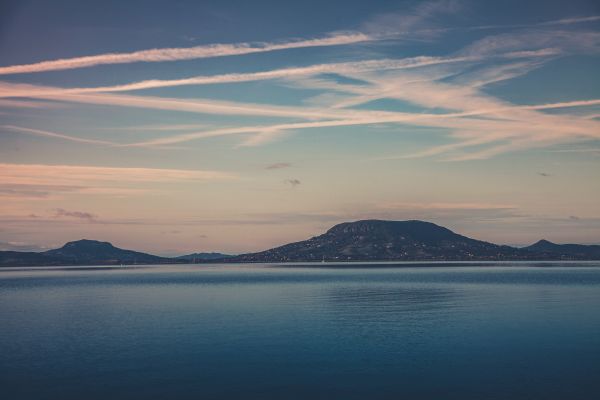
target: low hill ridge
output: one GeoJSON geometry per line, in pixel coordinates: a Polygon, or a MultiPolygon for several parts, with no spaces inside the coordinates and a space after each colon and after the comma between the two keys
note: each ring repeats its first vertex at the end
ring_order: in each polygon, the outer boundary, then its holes
{"type": "Polygon", "coordinates": [[[369,219],[337,224],[322,234],[303,241],[288,244],[260,252],[231,256],[219,253],[197,253],[171,258],[161,257],[131,250],[120,249],[107,242],[85,239],[69,242],[61,248],[38,253],[32,252],[0,251],[0,266],[62,265],[164,264],[169,263],[214,262],[240,263],[247,262],[299,262],[322,261],[470,261],[537,260],[600,260],[600,245],[556,244],[544,239],[524,248],[499,245],[466,237],[434,223],[416,220],[394,221],[369,219]]]}
{"type": "Polygon", "coordinates": [[[343,223],[336,225],[323,234],[304,241],[289,244],[261,252],[240,255],[228,261],[261,262],[312,261],[364,261],[387,260],[488,260],[528,258],[531,254],[525,251],[507,246],[501,246],[465,237],[433,223],[415,220],[404,221],[360,220],[361,221],[343,223]]]}
{"type": "Polygon", "coordinates": [[[544,239],[543,239],[523,249],[540,254],[543,256],[548,257],[554,256],[566,259],[570,258],[581,259],[600,259],[600,245],[565,244],[557,244],[544,239]]]}
{"type": "Polygon", "coordinates": [[[169,259],[140,252],[118,248],[107,242],[85,239],[69,242],[62,247],[58,249],[46,251],[45,254],[50,256],[65,259],[77,263],[87,264],[92,263],[101,263],[114,264],[125,263],[129,264],[134,263],[164,263],[169,262],[169,259]]]}

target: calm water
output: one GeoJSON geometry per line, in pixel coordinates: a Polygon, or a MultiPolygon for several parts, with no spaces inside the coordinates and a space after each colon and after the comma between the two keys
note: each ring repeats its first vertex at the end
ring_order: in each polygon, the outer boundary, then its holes
{"type": "Polygon", "coordinates": [[[335,399],[423,398],[440,399],[600,399],[600,263],[558,264],[520,264],[481,266],[402,265],[337,267],[195,266],[116,268],[0,269],[0,396],[4,399],[201,399],[224,398],[272,399],[335,399]]]}

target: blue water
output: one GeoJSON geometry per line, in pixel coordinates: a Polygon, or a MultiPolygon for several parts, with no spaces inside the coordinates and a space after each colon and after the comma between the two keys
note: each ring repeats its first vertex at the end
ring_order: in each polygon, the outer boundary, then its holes
{"type": "Polygon", "coordinates": [[[0,397],[4,399],[358,399],[600,399],[600,263],[540,264],[521,263],[494,265],[354,265],[350,268],[338,266],[191,266],[12,269],[0,269],[0,397]]]}

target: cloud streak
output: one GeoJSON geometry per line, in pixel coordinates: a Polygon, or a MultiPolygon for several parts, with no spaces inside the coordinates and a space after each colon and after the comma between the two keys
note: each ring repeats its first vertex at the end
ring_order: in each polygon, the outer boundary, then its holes
{"type": "MultiPolygon", "coordinates": [[[[439,34],[448,30],[461,28],[438,27],[432,23],[436,16],[456,13],[461,7],[458,1],[433,1],[420,4],[410,13],[379,15],[362,25],[366,33],[358,31],[335,32],[320,38],[301,39],[275,42],[247,42],[226,44],[220,43],[189,47],[152,49],[123,53],[108,53],[86,56],[43,61],[29,64],[12,65],[0,67],[0,75],[31,73],[66,70],[92,67],[102,65],[124,64],[140,62],[166,62],[242,55],[303,48],[337,46],[356,44],[367,42],[397,38],[426,37],[439,34]]],[[[461,29],[475,29],[508,28],[567,25],[599,21],[600,16],[585,16],[549,21],[528,25],[502,25],[469,27],[461,29]]]]}
{"type": "Polygon", "coordinates": [[[229,101],[222,101],[207,99],[184,99],[149,96],[138,96],[119,94],[101,93],[79,94],[72,94],[64,90],[42,86],[0,83],[0,97],[26,97],[39,98],[72,103],[103,105],[151,109],[208,114],[258,116],[288,118],[319,119],[330,118],[336,115],[340,117],[340,112],[315,108],[302,108],[263,104],[244,103],[229,101]]]}
{"type": "Polygon", "coordinates": [[[107,141],[81,138],[43,130],[21,127],[9,125],[1,125],[0,129],[4,129],[16,132],[21,133],[37,136],[46,137],[81,143],[101,145],[110,146],[117,145],[116,143],[107,141]]]}
{"type": "MultiPolygon", "coordinates": [[[[465,119],[465,117],[478,117],[487,115],[504,114],[518,111],[539,110],[585,106],[600,105],[600,99],[536,105],[513,106],[501,104],[497,104],[493,107],[477,109],[461,112],[441,114],[419,113],[412,114],[400,113],[363,114],[359,111],[352,111],[353,117],[344,119],[308,122],[292,123],[262,126],[250,126],[212,130],[176,135],[130,144],[125,146],[152,146],[173,144],[211,137],[265,132],[275,134],[284,131],[302,129],[378,124],[385,123],[398,123],[451,128],[467,128],[471,131],[488,127],[499,126],[504,129],[524,128],[527,122],[523,121],[520,126],[509,121],[500,121],[476,119],[465,119]]],[[[600,137],[600,125],[597,121],[582,120],[578,122],[584,125],[578,129],[572,124],[578,120],[568,120],[569,124],[566,128],[570,135],[577,133],[583,136],[600,137]]],[[[561,117],[542,114],[534,116],[551,119],[554,123],[559,122],[561,117]]],[[[475,143],[468,143],[471,145],[484,143],[489,140],[490,136],[475,143]]],[[[562,120],[562,124],[555,126],[553,130],[565,125],[566,121],[562,120]]],[[[544,124],[543,129],[551,129],[550,124],[544,124]]],[[[251,146],[259,143],[246,143],[251,146]]],[[[492,139],[498,140],[506,136],[492,139]]]]}
{"type": "MultiPolygon", "coordinates": [[[[357,77],[371,84],[367,86],[345,85],[341,90],[354,92],[351,98],[329,108],[292,107],[207,100],[185,100],[156,97],[106,94],[101,93],[77,95],[68,94],[47,96],[58,100],[102,104],[219,114],[303,118],[317,121],[225,128],[183,134],[129,144],[136,146],[153,146],[179,143],[202,138],[236,134],[256,134],[241,144],[246,146],[259,145],[275,138],[288,130],[388,123],[412,124],[445,128],[466,132],[466,140],[462,144],[451,146],[455,149],[472,145],[473,139],[470,132],[476,132],[481,138],[476,140],[476,145],[512,137],[517,130],[536,131],[538,145],[545,141],[540,139],[543,131],[548,143],[554,143],[569,137],[580,136],[597,137],[598,121],[592,119],[567,116],[556,116],[531,112],[550,109],[595,106],[600,104],[598,99],[534,105],[511,105],[481,94],[476,89],[478,85],[462,86],[430,81],[419,76],[391,75],[375,76],[369,73],[357,73],[357,77]],[[457,111],[443,114],[411,113],[350,109],[346,108],[385,97],[397,98],[429,108],[443,108],[457,111]],[[487,115],[497,119],[493,120],[475,119],[487,115]],[[556,135],[547,135],[548,131],[555,131],[556,135]],[[498,137],[500,129],[504,135],[498,137]]],[[[53,132],[29,130],[28,133],[46,135],[68,140],[80,140],[53,132]]],[[[17,85],[16,92],[21,93],[23,86],[17,85]]],[[[43,93],[47,88],[32,88],[43,93]]],[[[8,84],[8,91],[14,90],[14,85],[8,84]]]]}
{"type": "Polygon", "coordinates": [[[290,185],[294,188],[300,185],[301,183],[301,181],[297,179],[293,178],[294,179],[289,179],[285,180],[285,183],[290,185]]]}
{"type": "MultiPolygon", "coordinates": [[[[76,103],[95,104],[207,114],[283,118],[288,121],[278,123],[224,127],[184,133],[119,145],[145,147],[162,146],[204,138],[232,135],[246,135],[240,146],[257,146],[278,138],[293,130],[380,124],[413,125],[444,129],[456,142],[402,156],[419,157],[448,154],[447,160],[462,160],[487,158],[504,152],[600,137],[600,121],[567,113],[551,114],[542,111],[565,108],[600,106],[600,99],[578,100],[545,104],[515,105],[486,94],[480,90],[486,85],[520,76],[542,65],[548,60],[576,51],[595,51],[600,38],[595,32],[550,31],[542,30],[490,36],[479,40],[452,55],[444,57],[423,56],[400,59],[367,60],[283,68],[268,71],[202,76],[171,80],[149,80],[102,87],[58,88],[0,82],[0,98],[31,98],[76,103]],[[317,106],[288,106],[205,99],[183,99],[113,93],[175,86],[219,84],[274,79],[283,79],[297,87],[324,91],[317,106]],[[396,99],[418,106],[422,110],[407,112],[366,109],[361,106],[379,99],[396,99]],[[319,74],[336,74],[342,77],[360,81],[361,85],[336,82],[319,74]],[[432,74],[432,68],[454,72],[432,74]],[[488,61],[495,61],[495,65],[486,67],[488,61]]],[[[418,7],[404,22],[415,28],[432,16],[457,10],[454,2],[434,2],[418,7]]],[[[118,145],[111,142],[75,137],[61,133],[14,126],[4,126],[16,132],[100,145],[118,145]]],[[[352,33],[330,36],[327,40],[295,41],[275,46],[305,46],[332,45],[345,35],[355,38],[352,33]]],[[[595,17],[583,17],[566,20],[550,21],[546,25],[561,25],[595,21],[595,17]]],[[[142,53],[151,61],[161,61],[163,56],[142,53]]],[[[274,50],[268,44],[259,48],[274,50]]]]}
{"type": "Polygon", "coordinates": [[[291,164],[286,162],[277,162],[279,163],[274,163],[266,166],[265,169],[270,170],[282,169],[291,167],[291,164]]]}
{"type": "Polygon", "coordinates": [[[32,97],[51,98],[58,95],[72,95],[96,93],[122,92],[140,90],[193,85],[203,85],[236,83],[254,81],[294,78],[319,74],[334,73],[342,75],[372,71],[378,71],[412,69],[438,65],[480,61],[484,59],[543,58],[559,55],[559,50],[549,48],[535,51],[521,52],[510,52],[497,54],[452,56],[448,57],[426,56],[420,56],[397,59],[366,60],[349,62],[319,64],[302,67],[294,67],[250,73],[238,73],[192,77],[180,79],[164,80],[155,79],[110,86],[70,88],[61,88],[3,83],[0,87],[0,97],[32,97]]]}
{"type": "Polygon", "coordinates": [[[374,39],[367,35],[357,32],[331,34],[327,37],[281,42],[218,44],[211,44],[185,48],[168,48],[144,50],[127,53],[109,53],[97,55],[47,61],[29,64],[0,67],[0,75],[41,72],[73,69],[112,64],[123,64],[139,62],[162,62],[231,56],[291,49],[313,47],[336,46],[365,42],[374,39]]]}
{"type": "Polygon", "coordinates": [[[61,218],[65,217],[78,219],[87,221],[91,223],[96,222],[97,216],[94,214],[88,212],[76,211],[72,211],[66,210],[62,208],[56,208],[55,211],[54,218],[61,218]]]}
{"type": "Polygon", "coordinates": [[[5,185],[45,185],[49,187],[53,185],[74,186],[93,186],[94,184],[135,183],[160,182],[209,181],[220,180],[228,180],[237,178],[234,174],[216,171],[146,168],[114,167],[103,167],[72,165],[13,164],[0,163],[0,184],[5,185]]]}
{"type": "MultiPolygon", "coordinates": [[[[170,195],[174,188],[181,188],[181,184],[195,185],[212,182],[225,182],[239,179],[236,174],[217,171],[147,168],[113,167],[102,167],[74,165],[14,164],[0,163],[0,197],[4,214],[12,206],[19,208],[26,204],[46,204],[50,201],[69,199],[81,200],[82,196],[113,199],[153,195],[170,195]]],[[[59,216],[63,217],[68,216],[75,217],[61,212],[59,216]]]]}

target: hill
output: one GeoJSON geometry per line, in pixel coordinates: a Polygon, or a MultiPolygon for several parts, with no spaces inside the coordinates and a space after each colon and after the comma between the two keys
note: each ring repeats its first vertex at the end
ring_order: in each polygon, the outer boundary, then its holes
{"type": "Polygon", "coordinates": [[[540,255],[545,258],[574,259],[582,260],[583,259],[596,260],[600,259],[600,245],[563,244],[558,244],[542,239],[534,244],[524,248],[529,251],[540,255]]]}
{"type": "Polygon", "coordinates": [[[161,257],[145,253],[117,248],[110,243],[84,239],[67,243],[61,248],[39,253],[31,252],[0,251],[0,266],[90,265],[202,263],[287,262],[352,261],[491,261],[514,260],[600,260],[600,245],[556,244],[543,239],[529,247],[519,248],[499,245],[466,237],[436,224],[416,220],[402,221],[362,220],[337,224],[323,234],[303,241],[288,244],[264,251],[233,256],[220,253],[197,253],[171,258],[161,257]]]}
{"type": "Polygon", "coordinates": [[[47,251],[42,254],[55,258],[61,259],[73,264],[80,264],[84,265],[95,264],[133,264],[137,263],[144,264],[148,263],[152,264],[172,262],[169,258],[165,258],[131,250],[120,249],[107,242],[84,239],[66,243],[62,248],[47,251]]]}
{"type": "Polygon", "coordinates": [[[84,239],[67,243],[61,248],[38,253],[32,252],[24,252],[6,251],[0,252],[0,265],[5,266],[22,266],[69,265],[107,265],[130,264],[152,264],[173,263],[178,261],[170,259],[130,250],[121,249],[113,246],[111,243],[84,239]]]}
{"type": "Polygon", "coordinates": [[[448,229],[429,222],[414,220],[402,221],[363,220],[362,221],[343,223],[333,227],[323,234],[304,241],[289,244],[261,252],[240,255],[232,258],[227,261],[248,262],[328,261],[420,260],[502,260],[529,259],[533,256],[531,252],[507,246],[502,246],[469,238],[455,233],[448,229]]]}
{"type": "Polygon", "coordinates": [[[0,251],[0,266],[10,267],[29,266],[42,266],[61,265],[65,265],[65,262],[61,259],[49,256],[43,253],[33,252],[7,251],[0,251]]]}

